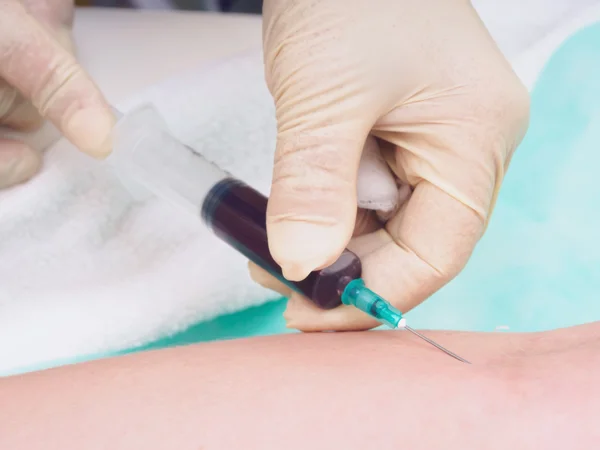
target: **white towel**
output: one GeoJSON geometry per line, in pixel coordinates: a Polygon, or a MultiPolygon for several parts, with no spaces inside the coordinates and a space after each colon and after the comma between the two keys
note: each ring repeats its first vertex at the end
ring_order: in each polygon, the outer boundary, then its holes
{"type": "MultiPolygon", "coordinates": [[[[137,205],[112,174],[99,164],[79,154],[62,139],[48,151],[43,172],[28,184],[0,193],[0,373],[29,365],[128,348],[183,329],[194,323],[276,298],[274,294],[254,285],[248,276],[245,259],[214,237],[195,217],[187,216],[157,198],[137,205]]],[[[152,102],[164,116],[174,134],[207,157],[266,194],[269,188],[275,137],[275,126],[272,102],[264,83],[261,59],[258,52],[183,75],[156,86],[116,106],[125,112],[139,103],[152,102]]],[[[489,9],[490,26],[501,46],[513,60],[523,55],[514,39],[515,34],[493,9],[489,9]]],[[[363,205],[389,206],[396,194],[386,181],[380,184],[360,182],[360,186],[375,186],[375,190],[361,189],[359,196],[363,205]]],[[[521,49],[533,42],[526,32],[522,37],[521,49]]],[[[530,22],[536,22],[535,16],[548,5],[542,5],[530,14],[530,22]]],[[[547,20],[541,34],[556,24],[547,20]]],[[[361,178],[374,170],[362,167],[361,178]]],[[[539,71],[546,55],[536,59],[539,71]]]]}
{"type": "MultiPolygon", "coordinates": [[[[247,273],[246,260],[213,236],[198,218],[184,214],[156,197],[137,205],[113,174],[97,162],[78,154],[70,144],[62,139],[48,151],[43,172],[27,184],[0,194],[0,372],[31,364],[132,347],[180,330],[199,321],[273,299],[278,297],[252,283],[247,273]]],[[[257,52],[219,64],[209,70],[204,68],[160,85],[117,107],[124,111],[141,102],[151,102],[159,109],[174,134],[207,157],[264,193],[268,193],[276,133],[272,101],[264,83],[261,55],[257,52]]],[[[391,174],[379,158],[367,157],[361,169],[363,183],[361,202],[373,208],[392,209],[396,195],[391,174]]]]}

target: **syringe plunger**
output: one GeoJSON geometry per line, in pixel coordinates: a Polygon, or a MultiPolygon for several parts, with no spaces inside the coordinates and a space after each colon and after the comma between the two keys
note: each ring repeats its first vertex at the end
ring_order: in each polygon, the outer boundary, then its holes
{"type": "Polygon", "coordinates": [[[145,105],[121,117],[115,127],[113,134],[113,151],[106,161],[127,185],[131,186],[131,180],[142,186],[149,192],[160,196],[198,216],[206,197],[214,185],[229,175],[171,135],[166,124],[153,106],[145,105]]]}

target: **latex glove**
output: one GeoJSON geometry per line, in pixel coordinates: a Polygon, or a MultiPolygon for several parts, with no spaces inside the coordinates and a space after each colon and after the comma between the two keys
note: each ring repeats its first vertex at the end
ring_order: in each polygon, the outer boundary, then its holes
{"type": "MultiPolygon", "coordinates": [[[[310,271],[331,265],[347,245],[361,257],[366,284],[406,313],[460,273],[486,227],[508,164],[528,125],[529,96],[467,0],[265,0],[263,29],[266,81],[276,105],[278,136],[272,187],[268,209],[267,225],[270,251],[289,280],[302,280],[310,271]],[[384,224],[373,224],[374,217],[365,214],[370,225],[354,234],[369,232],[351,241],[357,215],[357,169],[365,140],[370,133],[382,140],[382,152],[398,179],[412,188],[408,201],[384,224]]],[[[293,295],[286,312],[289,327],[307,331],[365,329],[377,323],[358,310],[343,306],[326,312],[318,309],[299,296],[293,295]]],[[[283,288],[253,267],[253,277],[267,287],[283,288]]]]}
{"type": "MultiPolygon", "coordinates": [[[[0,0],[0,125],[22,131],[37,129],[45,118],[49,119],[71,142],[82,150],[94,156],[105,156],[110,150],[108,139],[113,120],[109,107],[99,90],[77,62],[73,54],[71,31],[73,16],[73,0],[0,0]]],[[[16,140],[0,138],[0,188],[10,186],[27,180],[37,172],[41,163],[41,155],[25,144],[16,140]]]]}

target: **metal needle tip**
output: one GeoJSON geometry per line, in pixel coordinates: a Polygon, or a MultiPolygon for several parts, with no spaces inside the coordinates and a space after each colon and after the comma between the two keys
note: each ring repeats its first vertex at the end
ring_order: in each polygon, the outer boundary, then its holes
{"type": "Polygon", "coordinates": [[[410,332],[434,346],[448,355],[464,363],[470,364],[470,362],[462,358],[438,344],[432,340],[426,337],[415,330],[408,326],[404,326],[404,330],[405,329],[410,332]]]}

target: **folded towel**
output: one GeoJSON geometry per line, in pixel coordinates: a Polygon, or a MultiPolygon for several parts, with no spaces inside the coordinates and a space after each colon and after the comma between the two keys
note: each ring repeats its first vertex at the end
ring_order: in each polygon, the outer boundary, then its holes
{"type": "MultiPolygon", "coordinates": [[[[62,139],[48,150],[43,172],[28,184],[0,193],[0,373],[24,366],[89,354],[130,348],[181,330],[196,322],[275,299],[276,295],[252,283],[247,273],[245,259],[214,237],[196,218],[183,214],[162,200],[153,198],[141,204],[134,202],[129,193],[105,167],[79,154],[62,139]]],[[[153,103],[164,117],[173,133],[193,148],[262,192],[268,195],[275,138],[275,125],[272,101],[265,87],[260,52],[255,52],[208,68],[204,67],[158,85],[116,106],[124,112],[145,101],[153,103]]],[[[363,156],[359,184],[360,205],[375,209],[387,210],[395,206],[398,194],[391,179],[379,176],[388,172],[374,152],[363,156]]],[[[528,54],[541,66],[548,55],[536,59],[536,54],[528,54]]],[[[504,28],[505,37],[514,33],[504,28]]]]}

